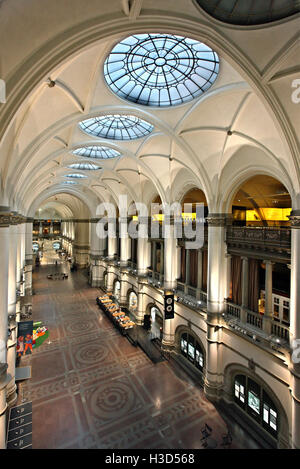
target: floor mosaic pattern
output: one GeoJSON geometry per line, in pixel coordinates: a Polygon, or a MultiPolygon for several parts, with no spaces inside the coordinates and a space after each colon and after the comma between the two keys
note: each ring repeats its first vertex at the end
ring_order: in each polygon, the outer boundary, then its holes
{"type": "MultiPolygon", "coordinates": [[[[227,426],[213,405],[205,397],[201,388],[196,386],[183,371],[174,368],[174,364],[165,361],[154,365],[141,349],[135,347],[118,332],[97,306],[95,299],[100,290],[88,286],[86,277],[82,271],[70,273],[68,280],[49,280],[46,275],[56,270],[69,270],[66,264],[41,266],[34,271],[33,321],[41,320],[49,329],[49,338],[29,357],[22,359],[22,365],[32,364],[32,379],[19,385],[18,402],[32,401],[33,411],[33,448],[112,448],[116,449],[127,448],[201,448],[201,429],[205,422],[212,427],[215,443],[220,447],[223,434],[227,432],[227,426]]],[[[253,441],[242,431],[238,429],[231,448],[257,447],[253,441]]]]}

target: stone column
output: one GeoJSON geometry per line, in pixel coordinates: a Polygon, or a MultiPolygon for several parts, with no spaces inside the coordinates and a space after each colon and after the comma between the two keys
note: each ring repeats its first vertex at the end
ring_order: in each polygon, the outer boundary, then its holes
{"type": "Polygon", "coordinates": [[[197,299],[200,299],[200,294],[202,290],[202,269],[203,257],[203,253],[202,249],[198,249],[198,260],[197,279],[197,299]]]}
{"type": "MultiPolygon", "coordinates": [[[[89,224],[88,220],[78,220],[76,223],[75,235],[74,252],[74,257],[75,263],[78,268],[83,268],[87,265],[89,258],[90,247],[89,240],[89,224]]],[[[68,243],[68,250],[70,256],[72,252],[71,246],[71,242],[70,223],[68,229],[69,242],[68,243]]]]}
{"type": "Polygon", "coordinates": [[[98,219],[91,219],[90,227],[91,231],[91,239],[90,262],[90,283],[92,287],[100,287],[102,283],[104,270],[103,263],[102,259],[104,254],[104,240],[98,237],[97,231],[97,227],[98,219]]]}
{"type": "MultiPolygon", "coordinates": [[[[108,252],[107,273],[107,291],[112,293],[113,289],[114,280],[115,278],[114,263],[117,252],[117,237],[111,236],[109,235],[107,240],[108,244],[108,252]]],[[[107,221],[110,223],[115,223],[114,219],[110,220],[107,221]]]]}
{"type": "Polygon", "coordinates": [[[10,380],[7,386],[6,395],[7,402],[9,406],[13,405],[17,399],[15,377],[16,354],[17,334],[17,323],[14,319],[14,316],[10,316],[9,321],[8,328],[9,326],[10,335],[7,342],[7,356],[8,372],[10,376],[10,380]]]}
{"type": "Polygon", "coordinates": [[[159,276],[161,284],[163,281],[163,279],[166,272],[165,271],[165,251],[165,239],[163,243],[162,241],[160,244],[161,248],[160,257],[161,261],[160,262],[160,276],[159,276]]]}
{"type": "Polygon", "coordinates": [[[290,308],[290,341],[292,352],[290,365],[291,381],[290,383],[292,399],[292,427],[291,431],[292,435],[292,448],[296,449],[300,449],[300,287],[300,210],[296,211],[293,211],[290,217],[291,227],[291,273],[290,308]]]}
{"type": "Polygon", "coordinates": [[[137,241],[137,270],[138,276],[147,276],[147,270],[149,266],[149,258],[148,253],[149,255],[148,244],[148,217],[139,217],[139,233],[137,241]]]}
{"type": "Polygon", "coordinates": [[[225,298],[229,298],[230,294],[231,286],[231,269],[232,257],[230,254],[226,254],[226,283],[225,294],[225,298]]]}
{"type": "Polygon", "coordinates": [[[39,223],[39,234],[42,235],[43,233],[43,228],[41,220],[39,223]]]}
{"type": "MultiPolygon", "coordinates": [[[[177,276],[178,268],[177,263],[178,259],[177,252],[177,240],[174,236],[174,225],[170,224],[169,229],[169,236],[164,237],[164,293],[167,294],[173,293],[176,288],[177,284],[177,276]]],[[[167,319],[163,318],[163,331],[162,346],[163,350],[170,351],[174,349],[175,345],[175,319],[167,319]]]]}
{"type": "MultiPolygon", "coordinates": [[[[8,284],[8,314],[12,315],[16,315],[16,284],[17,262],[17,243],[18,239],[17,232],[17,224],[11,224],[9,228],[9,261],[8,284]]],[[[14,223],[14,218],[12,218],[12,223],[14,223]]]]}
{"type": "Polygon", "coordinates": [[[127,226],[127,222],[128,222],[127,218],[124,217],[119,219],[119,225],[120,247],[120,266],[122,267],[126,267],[128,266],[128,262],[131,256],[131,239],[128,234],[127,226]]]}
{"type": "Polygon", "coordinates": [[[209,214],[207,219],[208,227],[208,275],[207,298],[207,351],[206,374],[204,382],[204,391],[208,398],[212,400],[218,400],[223,380],[219,362],[218,349],[221,338],[221,331],[220,327],[221,319],[221,313],[224,311],[226,286],[226,268],[225,257],[226,253],[225,232],[225,228],[228,218],[228,214],[209,214]]]}
{"type": "Polygon", "coordinates": [[[7,356],[7,351],[6,347],[8,334],[8,281],[9,273],[8,275],[9,257],[9,226],[10,220],[9,209],[7,206],[7,212],[0,213],[0,264],[1,268],[0,273],[0,363],[5,363],[7,356]]]}
{"type": "Polygon", "coordinates": [[[53,222],[51,219],[50,226],[50,234],[53,234],[53,222]]]}
{"type": "Polygon", "coordinates": [[[273,285],[272,278],[273,264],[271,261],[267,260],[265,262],[264,260],[265,266],[265,303],[264,326],[264,330],[267,334],[271,334],[271,329],[273,312],[272,301],[273,285]]]}
{"type": "Polygon", "coordinates": [[[1,207],[0,220],[0,264],[1,268],[0,273],[0,449],[5,449],[6,445],[6,410],[7,406],[6,399],[6,392],[7,386],[11,378],[7,373],[7,350],[8,328],[8,285],[9,245],[9,224],[11,220],[8,206],[7,208],[1,207]]]}
{"type": "Polygon", "coordinates": [[[153,280],[155,279],[156,265],[156,260],[157,255],[156,242],[154,242],[156,241],[152,242],[152,265],[153,269],[152,276],[153,280]]]}
{"type": "Polygon", "coordinates": [[[247,257],[242,257],[242,299],[241,318],[242,322],[246,323],[247,321],[247,311],[246,311],[248,307],[248,292],[249,288],[248,283],[249,265],[249,261],[247,257]]]}
{"type": "Polygon", "coordinates": [[[27,219],[26,226],[25,249],[25,296],[31,296],[32,294],[32,267],[33,263],[32,242],[33,220],[34,219],[28,218],[27,219]]]}
{"type": "Polygon", "coordinates": [[[6,395],[6,391],[7,385],[11,377],[7,373],[7,363],[0,363],[0,449],[6,449],[6,412],[7,408],[6,395]]]}

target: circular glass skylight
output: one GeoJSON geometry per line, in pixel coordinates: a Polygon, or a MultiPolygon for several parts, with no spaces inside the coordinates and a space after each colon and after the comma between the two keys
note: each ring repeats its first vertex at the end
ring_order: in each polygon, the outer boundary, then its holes
{"type": "Polygon", "coordinates": [[[140,138],[145,136],[152,132],[153,128],[153,125],[133,115],[120,115],[117,114],[113,115],[105,115],[87,119],[79,123],[80,128],[88,134],[99,137],[117,140],[128,140],[140,138]]]}
{"type": "Polygon", "coordinates": [[[242,0],[196,0],[199,5],[208,13],[219,20],[230,24],[241,25],[258,25],[267,23],[289,17],[299,12],[299,2],[292,0],[254,0],[250,1],[242,0]]]}
{"type": "Polygon", "coordinates": [[[188,102],[202,94],[210,88],[217,78],[219,67],[219,59],[217,54],[208,46],[196,40],[179,36],[164,34],[137,34],[123,40],[114,47],[104,63],[104,72],[105,78],[112,91],[119,96],[135,103],[150,106],[171,106],[188,102]]]}
{"type": "Polygon", "coordinates": [[[68,168],[80,170],[97,170],[101,169],[101,167],[95,164],[91,163],[75,163],[70,165],[69,164],[68,168]]]}
{"type": "Polygon", "coordinates": [[[109,147],[101,146],[87,146],[89,147],[84,147],[78,148],[72,152],[74,154],[80,156],[92,158],[103,159],[108,159],[117,157],[121,155],[121,153],[116,150],[109,147]]]}
{"type": "Polygon", "coordinates": [[[78,178],[87,178],[87,176],[79,173],[70,173],[72,174],[67,174],[63,176],[65,177],[76,178],[80,179],[78,178]]]}

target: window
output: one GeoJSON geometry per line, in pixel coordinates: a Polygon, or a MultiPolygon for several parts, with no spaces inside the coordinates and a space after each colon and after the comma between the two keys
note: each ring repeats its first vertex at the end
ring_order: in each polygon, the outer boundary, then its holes
{"type": "Polygon", "coordinates": [[[109,147],[101,146],[86,146],[88,147],[84,147],[78,148],[72,152],[74,155],[81,156],[89,158],[102,159],[108,159],[115,158],[121,155],[122,154],[118,151],[109,147]]]}
{"type": "Polygon", "coordinates": [[[117,298],[115,299],[119,301],[120,295],[120,282],[118,281],[116,281],[114,287],[114,297],[117,298]]]}
{"type": "Polygon", "coordinates": [[[137,308],[137,296],[135,292],[131,292],[129,296],[129,308],[131,311],[135,311],[137,308]]]}
{"type": "Polygon", "coordinates": [[[199,96],[209,89],[217,78],[219,69],[219,57],[211,48],[199,41],[185,37],[166,34],[154,33],[156,34],[139,34],[128,37],[123,40],[114,47],[104,63],[104,71],[105,79],[109,87],[117,96],[141,105],[163,107],[176,105],[188,102],[199,96]]]}
{"type": "Polygon", "coordinates": [[[90,163],[75,163],[70,165],[69,164],[68,168],[80,170],[97,170],[101,169],[101,167],[97,165],[90,163]]]}
{"type": "Polygon", "coordinates": [[[234,380],[234,399],[237,404],[275,437],[277,436],[278,426],[278,413],[276,407],[266,392],[255,381],[244,375],[237,375],[234,380]]]}
{"type": "Polygon", "coordinates": [[[70,173],[72,174],[67,174],[63,177],[77,178],[78,179],[83,178],[87,178],[87,176],[79,173],[70,173]]]}
{"type": "Polygon", "coordinates": [[[86,133],[93,136],[117,140],[130,140],[144,137],[151,133],[153,129],[153,125],[135,116],[129,115],[105,115],[87,119],[79,123],[80,128],[86,133]]]}
{"type": "Polygon", "coordinates": [[[183,333],[180,340],[180,347],[182,355],[183,355],[198,368],[202,371],[203,371],[204,363],[204,356],[203,351],[201,346],[194,338],[194,337],[186,333],[183,333]]]}

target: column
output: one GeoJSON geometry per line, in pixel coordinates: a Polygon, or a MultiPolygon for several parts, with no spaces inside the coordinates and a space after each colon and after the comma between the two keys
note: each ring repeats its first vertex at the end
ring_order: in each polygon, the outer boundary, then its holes
{"type": "Polygon", "coordinates": [[[32,242],[33,220],[32,218],[27,218],[26,225],[25,224],[26,229],[25,242],[25,296],[31,296],[32,294],[32,267],[33,263],[32,242]]]}
{"type": "Polygon", "coordinates": [[[104,253],[104,240],[98,237],[97,231],[97,227],[98,219],[91,219],[90,227],[91,229],[91,239],[90,262],[90,268],[91,266],[90,275],[90,283],[92,287],[98,287],[102,285],[104,268],[102,260],[104,253]]]}
{"type": "Polygon", "coordinates": [[[50,226],[50,235],[53,234],[53,222],[51,219],[50,226]]]}
{"type": "Polygon", "coordinates": [[[271,329],[273,312],[272,301],[273,285],[272,280],[273,264],[271,261],[267,260],[265,262],[264,260],[265,266],[265,303],[264,326],[264,330],[267,334],[271,334],[271,329]]]}
{"type": "MultiPolygon", "coordinates": [[[[178,268],[177,263],[178,259],[177,252],[177,240],[174,236],[174,225],[170,225],[169,230],[169,236],[164,237],[164,293],[166,294],[173,293],[176,288],[177,284],[177,274],[178,268]]],[[[174,349],[175,345],[175,319],[167,319],[163,318],[163,331],[162,346],[163,350],[169,351],[174,349]]]]}
{"type": "Polygon", "coordinates": [[[8,384],[7,383],[6,396],[7,402],[9,406],[13,405],[17,399],[15,377],[16,354],[17,334],[17,323],[13,316],[9,318],[9,322],[8,327],[10,334],[7,343],[7,358],[8,372],[10,376],[10,380],[8,384]]]}
{"type": "Polygon", "coordinates": [[[0,449],[6,449],[6,413],[7,409],[6,394],[6,388],[9,381],[10,377],[7,373],[7,364],[0,361],[0,449]]]}
{"type": "Polygon", "coordinates": [[[152,242],[152,266],[153,270],[152,275],[153,281],[155,278],[156,266],[157,256],[156,241],[152,242]]]}
{"type": "Polygon", "coordinates": [[[226,253],[225,232],[225,227],[227,223],[228,214],[209,214],[207,219],[208,227],[208,279],[207,292],[207,352],[206,373],[204,385],[205,393],[210,400],[218,400],[220,391],[222,386],[222,375],[218,358],[218,348],[221,337],[221,331],[220,327],[221,319],[221,314],[224,310],[226,285],[226,268],[225,257],[226,253]]]}
{"type": "MultiPolygon", "coordinates": [[[[90,245],[89,242],[89,221],[81,219],[76,222],[75,236],[74,253],[75,263],[78,268],[83,268],[87,265],[89,258],[90,245]]],[[[70,256],[72,252],[71,234],[70,229],[70,222],[68,225],[68,235],[69,239],[68,244],[68,250],[70,256]]]]}
{"type": "Polygon", "coordinates": [[[163,283],[163,279],[165,274],[165,264],[166,266],[164,253],[165,251],[164,247],[165,242],[161,242],[160,245],[160,274],[159,279],[160,277],[160,281],[161,285],[163,283]]]}
{"type": "Polygon", "coordinates": [[[43,233],[43,228],[41,220],[39,223],[39,234],[42,235],[43,233]]]}
{"type": "Polygon", "coordinates": [[[247,311],[246,311],[248,307],[248,292],[249,288],[248,285],[249,265],[249,261],[247,257],[242,257],[242,299],[241,318],[242,322],[246,323],[247,321],[247,311]]]}
{"type": "MultiPolygon", "coordinates": [[[[107,274],[107,291],[112,293],[113,289],[113,285],[115,277],[114,266],[114,262],[117,251],[117,237],[109,236],[107,240],[108,244],[108,253],[107,274]]],[[[110,223],[115,223],[114,219],[110,220],[107,221],[110,223]]]]}
{"type": "Polygon", "coordinates": [[[230,254],[226,254],[226,281],[225,294],[225,298],[229,298],[230,294],[231,286],[231,271],[232,261],[232,257],[230,254]]]}
{"type": "Polygon", "coordinates": [[[186,260],[185,273],[185,294],[188,294],[188,287],[190,283],[190,251],[191,250],[187,249],[185,251],[186,260]]]}
{"type": "Polygon", "coordinates": [[[292,435],[292,448],[296,449],[300,449],[300,291],[299,287],[300,283],[300,210],[296,211],[293,211],[290,217],[291,227],[291,272],[290,317],[290,341],[293,352],[291,358],[290,369],[291,377],[290,388],[291,386],[292,406],[292,427],[291,431],[292,435]]]}
{"type": "Polygon", "coordinates": [[[202,288],[202,269],[203,257],[203,253],[202,249],[199,249],[198,252],[198,257],[197,262],[198,266],[197,273],[197,288],[198,292],[201,292],[202,288]]]}
{"type": "Polygon", "coordinates": [[[128,220],[128,219],[124,217],[122,219],[120,216],[119,221],[119,225],[120,247],[120,266],[123,267],[127,267],[128,263],[129,258],[130,260],[131,254],[131,239],[128,234],[127,224],[128,220]]]}
{"type": "Polygon", "coordinates": [[[1,207],[0,220],[0,264],[1,268],[0,273],[0,449],[6,449],[6,411],[7,407],[6,398],[6,390],[10,377],[7,373],[7,349],[8,327],[8,276],[9,254],[9,227],[10,219],[9,208],[1,207]]]}

